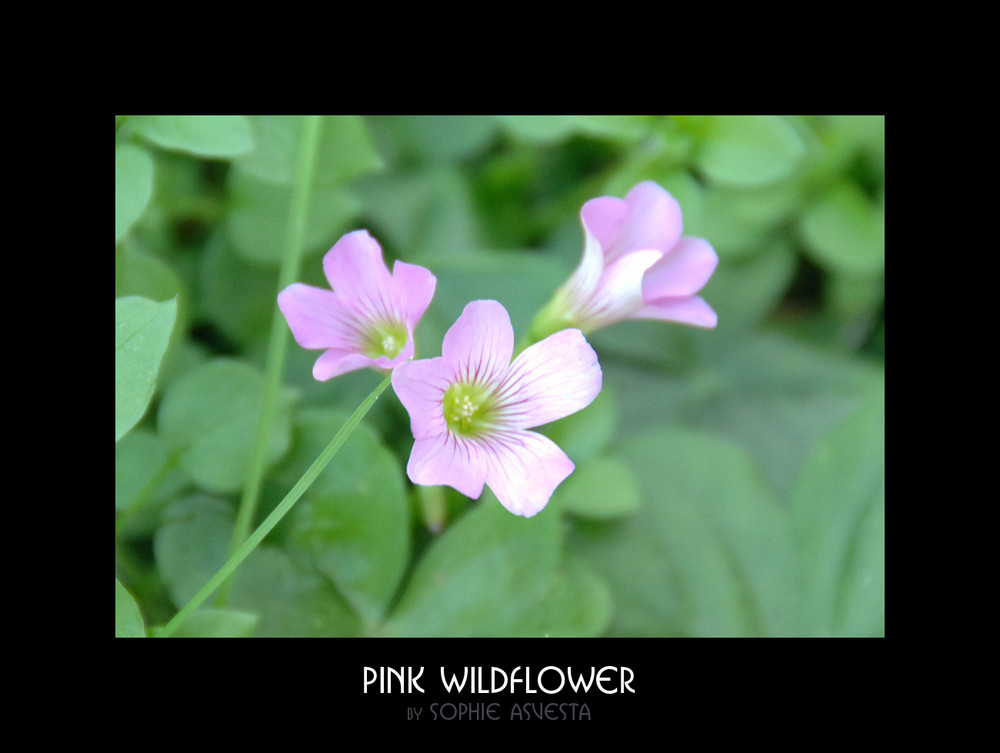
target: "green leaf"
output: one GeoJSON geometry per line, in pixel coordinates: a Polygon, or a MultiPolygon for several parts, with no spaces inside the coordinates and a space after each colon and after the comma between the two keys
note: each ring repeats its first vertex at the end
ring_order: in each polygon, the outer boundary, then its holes
{"type": "Polygon", "coordinates": [[[720,266],[770,249],[774,237],[784,235],[784,228],[795,223],[801,210],[805,190],[800,180],[787,179],[763,185],[748,187],[713,183],[707,186],[701,195],[700,214],[693,217],[694,223],[689,223],[688,205],[683,203],[685,234],[709,238],[720,257],[720,266]]]}
{"type": "MultiPolygon", "coordinates": [[[[158,415],[159,434],[171,452],[178,454],[180,465],[196,483],[206,490],[223,493],[237,491],[242,488],[252,460],[263,398],[264,382],[261,373],[247,363],[219,358],[199,366],[170,385],[163,397],[158,415]]],[[[278,400],[267,448],[267,463],[277,462],[287,450],[290,442],[291,394],[282,393],[278,400]]]]}
{"type": "Polygon", "coordinates": [[[198,278],[201,294],[200,305],[214,326],[229,339],[248,349],[266,343],[277,305],[276,299],[278,267],[253,264],[236,252],[221,232],[209,237],[198,261],[198,278]]]}
{"type": "Polygon", "coordinates": [[[742,341],[753,332],[778,308],[795,277],[800,256],[789,243],[781,239],[774,239],[760,252],[737,259],[728,259],[720,263],[707,285],[699,294],[711,305],[718,315],[718,325],[711,335],[727,342],[742,341]]]}
{"type": "MultiPolygon", "coordinates": [[[[441,343],[444,332],[458,319],[469,300],[490,299],[501,301],[509,313],[517,340],[526,335],[533,318],[564,279],[565,271],[560,264],[546,256],[514,252],[494,252],[479,251],[458,256],[414,259],[414,263],[424,264],[434,271],[438,281],[433,305],[424,318],[429,325],[433,323],[439,332],[421,342],[441,343]]],[[[430,356],[429,348],[421,346],[421,357],[430,356]]]]}
{"type": "Polygon", "coordinates": [[[116,212],[116,243],[122,239],[128,231],[142,215],[152,195],[153,181],[153,161],[149,154],[141,147],[128,143],[116,145],[116,182],[115,186],[116,212]]]}
{"type": "Polygon", "coordinates": [[[580,465],[557,489],[553,497],[566,511],[585,517],[597,519],[610,519],[633,513],[641,504],[640,491],[634,475],[628,466],[615,456],[595,457],[580,465]]]}
{"type": "Polygon", "coordinates": [[[260,620],[258,615],[241,611],[209,608],[197,610],[187,618],[174,635],[176,637],[251,637],[260,620]]]}
{"type": "Polygon", "coordinates": [[[584,134],[590,136],[628,143],[635,142],[649,133],[652,122],[651,116],[623,115],[508,115],[500,117],[500,121],[509,132],[519,138],[534,142],[549,144],[564,140],[574,134],[584,134]]]}
{"type": "Polygon", "coordinates": [[[709,429],[739,443],[752,455],[772,487],[783,498],[790,492],[810,451],[826,433],[884,385],[884,370],[832,348],[806,342],[772,330],[718,339],[725,324],[720,324],[720,332],[693,332],[703,350],[703,359],[683,370],[656,369],[640,370],[601,359],[606,381],[618,385],[619,436],[630,436],[670,422],[709,429]]]}
{"type": "Polygon", "coordinates": [[[582,410],[539,428],[538,431],[554,441],[575,463],[582,464],[598,456],[614,437],[618,421],[618,412],[614,386],[605,381],[601,391],[591,404],[582,410]]]}
{"type": "Polygon", "coordinates": [[[580,526],[572,541],[572,550],[606,579],[617,603],[611,634],[630,636],[763,636],[796,635],[801,632],[800,614],[801,574],[788,517],[745,452],[734,444],[705,433],[680,430],[656,430],[623,444],[619,454],[638,478],[643,498],[642,508],[612,526],[580,526]]]}
{"type": "Polygon", "coordinates": [[[707,135],[697,156],[697,166],[712,181],[735,186],[759,186],[774,182],[790,174],[806,153],[806,145],[799,133],[785,118],[777,116],[740,116],[715,116],[710,122],[707,135]]]}
{"type": "MultiPolygon", "coordinates": [[[[303,496],[290,517],[288,540],[289,547],[306,555],[318,571],[327,575],[370,625],[381,618],[403,575],[409,559],[409,509],[402,470],[395,456],[382,445],[374,431],[361,424],[303,496]]],[[[289,487],[297,481],[347,419],[349,414],[323,409],[303,411],[296,419],[295,449],[276,474],[289,487]]]]}
{"type": "Polygon", "coordinates": [[[504,128],[516,137],[531,141],[546,143],[553,143],[565,139],[577,130],[578,125],[572,116],[560,115],[507,115],[500,118],[504,128]]]}
{"type": "MultiPolygon", "coordinates": [[[[279,265],[285,248],[291,193],[290,184],[265,181],[243,170],[235,169],[230,172],[228,186],[231,208],[226,220],[226,229],[236,251],[247,260],[260,264],[279,265]]],[[[340,186],[317,186],[310,193],[304,241],[306,252],[327,251],[348,228],[348,224],[358,212],[359,201],[340,186]]]]}
{"type": "Polygon", "coordinates": [[[843,319],[853,319],[865,323],[866,330],[871,320],[877,315],[884,298],[884,278],[878,274],[873,275],[863,274],[858,275],[841,272],[829,273],[824,292],[824,305],[826,310],[843,319]]]}
{"type": "Polygon", "coordinates": [[[538,622],[537,610],[544,608],[562,552],[560,544],[560,517],[557,510],[547,508],[532,518],[516,517],[502,507],[492,493],[484,492],[478,504],[447,529],[420,560],[406,589],[384,628],[385,635],[419,637],[434,636],[473,637],[538,635],[553,631],[538,622]]]}
{"type": "Polygon", "coordinates": [[[526,635],[548,637],[591,637],[603,635],[611,621],[612,607],[612,597],[607,585],[577,558],[568,557],[564,565],[556,570],[550,583],[548,592],[540,604],[526,615],[520,631],[526,635]]]}
{"type": "Polygon", "coordinates": [[[633,143],[649,135],[655,123],[654,116],[640,115],[579,115],[573,116],[581,132],[594,137],[618,141],[627,144],[633,143]]]}
{"type": "Polygon", "coordinates": [[[146,637],[145,626],[139,607],[135,600],[125,587],[116,579],[116,637],[146,637]]]}
{"type": "Polygon", "coordinates": [[[163,526],[155,533],[154,550],[158,570],[176,606],[180,607],[189,601],[226,561],[229,552],[233,522],[232,505],[224,500],[204,494],[195,494],[175,500],[163,514],[163,526]]]}
{"type": "Polygon", "coordinates": [[[380,241],[405,251],[405,260],[412,263],[433,264],[436,260],[457,255],[469,255],[470,250],[482,247],[481,231],[468,179],[455,165],[435,164],[406,175],[390,174],[371,176],[351,186],[363,203],[362,213],[378,228],[380,241]]]}
{"type": "Polygon", "coordinates": [[[357,615],[326,578],[309,569],[284,550],[262,545],[251,554],[236,573],[236,580],[228,602],[228,606],[260,614],[260,621],[254,633],[255,637],[355,637],[363,634],[362,625],[357,615]]]}
{"type": "Polygon", "coordinates": [[[387,156],[395,162],[448,162],[468,158],[489,146],[494,137],[497,125],[495,116],[471,115],[391,115],[372,118],[372,128],[382,137],[378,139],[379,145],[399,153],[394,155],[391,151],[387,156]]]}
{"type": "Polygon", "coordinates": [[[129,120],[138,135],[166,150],[186,152],[201,157],[228,158],[249,152],[254,145],[249,122],[245,116],[231,115],[148,115],[144,116],[134,116],[129,120]]]}
{"type": "Polygon", "coordinates": [[[169,466],[167,452],[162,443],[156,435],[148,431],[136,430],[116,444],[116,452],[115,505],[116,511],[124,511],[147,499],[166,473],[169,466]]]}
{"type": "Polygon", "coordinates": [[[163,443],[157,435],[143,428],[132,430],[115,445],[115,481],[116,531],[120,540],[149,536],[159,527],[161,508],[186,484],[190,483],[185,474],[175,468],[170,459],[163,443]]]}
{"type": "Polygon", "coordinates": [[[861,403],[884,388],[884,373],[882,369],[833,349],[771,333],[763,333],[730,347],[724,357],[720,354],[717,371],[705,376],[707,393],[699,419],[699,424],[717,429],[737,441],[751,453],[775,490],[784,498],[794,485],[803,464],[818,441],[833,427],[858,408],[861,403]]]}
{"type": "Polygon", "coordinates": [[[803,212],[800,222],[800,228],[811,256],[817,263],[828,269],[852,274],[875,275],[881,272],[884,265],[884,218],[873,202],[864,196],[858,187],[848,181],[841,181],[834,185],[818,200],[803,212]]]}
{"type": "Polygon", "coordinates": [[[155,389],[158,370],[170,339],[176,316],[177,306],[176,299],[159,303],[142,298],[130,296],[116,299],[116,442],[124,436],[145,414],[155,389]]]}
{"type": "Polygon", "coordinates": [[[156,301],[164,301],[178,296],[178,320],[182,322],[184,308],[183,283],[180,277],[172,267],[160,259],[136,250],[130,242],[120,246],[116,255],[116,297],[137,296],[156,301]]]}
{"type": "MultiPolygon", "coordinates": [[[[364,119],[359,116],[323,116],[314,181],[318,185],[342,184],[367,173],[380,169],[384,165],[375,147],[364,119]]],[[[278,183],[290,183],[295,172],[302,116],[260,115],[250,118],[256,148],[248,154],[237,159],[238,166],[262,179],[278,183]]]]}
{"type": "MultiPolygon", "coordinates": [[[[260,617],[253,634],[257,637],[338,636],[355,636],[361,634],[358,618],[325,578],[297,563],[282,550],[263,544],[252,552],[233,575],[234,579],[225,608],[260,617]]],[[[233,527],[232,506],[225,502],[205,495],[196,495],[178,501],[167,510],[164,524],[153,541],[158,570],[175,604],[180,608],[226,563],[233,527]]]]}
{"type": "Polygon", "coordinates": [[[884,634],[885,567],[884,562],[884,512],[885,478],[884,397],[880,395],[868,402],[825,437],[809,458],[792,496],[791,509],[807,577],[805,590],[810,634],[841,636],[879,636],[884,634]]]}

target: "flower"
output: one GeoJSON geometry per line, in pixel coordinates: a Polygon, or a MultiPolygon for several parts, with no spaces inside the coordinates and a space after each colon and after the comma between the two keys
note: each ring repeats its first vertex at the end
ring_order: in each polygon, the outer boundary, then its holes
{"type": "Polygon", "coordinates": [[[425,268],[395,260],[391,276],[384,262],[380,244],[365,230],[357,230],[343,236],[324,256],[323,269],[332,291],[294,282],[278,294],[278,304],[298,344],[304,348],[325,351],[314,364],[313,377],[321,382],[350,371],[368,367],[388,371],[414,356],[413,331],[435,293],[436,277],[425,268]]]}
{"type": "Polygon", "coordinates": [[[410,417],[414,443],[407,467],[409,479],[419,485],[449,485],[470,498],[478,498],[487,484],[504,506],[514,514],[531,517],[544,508],[556,487],[573,472],[575,465],[553,441],[531,429],[579,411],[591,403],[602,387],[602,372],[595,353],[579,329],[565,329],[525,349],[512,363],[514,336],[508,313],[500,303],[488,299],[470,302],[444,337],[441,357],[404,363],[392,373],[393,388],[410,417]]]}
{"type": "Polygon", "coordinates": [[[702,298],[696,295],[707,282],[719,262],[717,254],[707,240],[682,236],[682,211],[675,198],[653,181],[645,181],[636,185],[625,198],[599,197],[584,203],[580,215],[585,234],[585,244],[582,260],[570,278],[556,294],[532,325],[532,335],[535,340],[563,327],[578,327],[587,333],[629,318],[660,319],[709,328],[717,324],[717,315],[702,298]]]}

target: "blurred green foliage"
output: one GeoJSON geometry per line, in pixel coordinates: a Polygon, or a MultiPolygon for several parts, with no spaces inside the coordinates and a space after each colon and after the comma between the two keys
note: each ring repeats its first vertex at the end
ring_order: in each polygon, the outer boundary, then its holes
{"type": "MultiPolygon", "coordinates": [[[[684,211],[685,234],[706,237],[720,254],[720,267],[702,294],[720,315],[717,330],[705,331],[654,322],[624,322],[590,337],[605,372],[605,391],[588,409],[544,428],[578,464],[544,511],[530,520],[507,514],[488,490],[477,502],[446,489],[414,489],[404,475],[411,442],[406,413],[390,390],[285,520],[244,563],[223,600],[208,603],[183,625],[184,635],[683,636],[884,635],[884,119],[880,116],[339,116],[323,118],[300,279],[322,286],[321,255],[349,230],[367,227],[392,258],[427,266],[438,278],[437,293],[417,332],[418,358],[438,355],[443,334],[471,299],[493,297],[508,307],[517,337],[578,262],[584,244],[578,210],[590,197],[625,194],[639,180],[653,179],[676,195],[684,211]]],[[[117,116],[116,126],[116,635],[141,635],[168,620],[225,561],[254,440],[288,215],[300,118],[291,116],[117,116]]],[[[316,354],[292,346],[287,353],[257,522],[282,498],[380,377],[371,372],[352,373],[321,385],[310,377],[316,354]]]]}

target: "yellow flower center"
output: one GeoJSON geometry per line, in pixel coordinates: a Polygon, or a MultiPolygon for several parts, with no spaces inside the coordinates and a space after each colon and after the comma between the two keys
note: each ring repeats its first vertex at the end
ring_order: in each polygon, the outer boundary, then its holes
{"type": "Polygon", "coordinates": [[[449,387],[444,396],[442,407],[447,426],[453,432],[466,437],[474,437],[490,429],[494,425],[495,407],[492,391],[481,385],[457,382],[449,387]]]}
{"type": "Polygon", "coordinates": [[[365,352],[368,357],[377,358],[384,355],[390,360],[396,357],[406,345],[407,339],[407,332],[405,326],[399,322],[385,322],[375,325],[367,334],[365,352]]]}

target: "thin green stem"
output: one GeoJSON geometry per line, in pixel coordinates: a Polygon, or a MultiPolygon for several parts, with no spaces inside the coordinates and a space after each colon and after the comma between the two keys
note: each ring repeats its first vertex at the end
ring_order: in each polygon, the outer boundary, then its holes
{"type": "Polygon", "coordinates": [[[187,618],[221,585],[226,581],[245,559],[290,510],[328,464],[390,383],[392,375],[387,375],[374,391],[370,393],[336,434],[328,445],[261,525],[241,544],[222,567],[165,626],[152,632],[156,637],[170,637],[187,618]]]}
{"type": "MultiPolygon", "coordinates": [[[[288,339],[288,328],[279,309],[274,305],[265,372],[265,385],[253,454],[237,515],[229,552],[232,556],[247,537],[257,509],[267,458],[268,447],[279,397],[288,339]]],[[[303,249],[309,202],[320,132],[321,120],[319,116],[307,116],[303,118],[299,139],[298,159],[292,188],[287,231],[278,280],[278,292],[293,283],[298,277],[303,249]]],[[[220,590],[216,602],[221,605],[225,602],[231,584],[227,583],[220,590]]]]}

